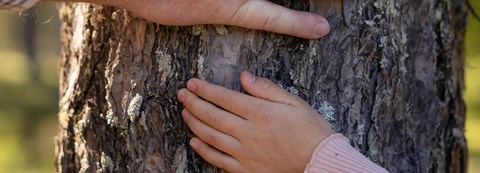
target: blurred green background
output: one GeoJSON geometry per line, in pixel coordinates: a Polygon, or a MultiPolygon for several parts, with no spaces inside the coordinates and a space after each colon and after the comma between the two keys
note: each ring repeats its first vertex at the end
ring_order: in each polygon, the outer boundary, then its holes
{"type": "MultiPolygon", "coordinates": [[[[53,138],[56,134],[57,130],[58,84],[56,62],[59,55],[59,40],[58,36],[59,30],[58,14],[53,4],[44,4],[24,13],[0,12],[0,141],[0,172],[11,173],[29,173],[54,172],[54,151],[53,138]]],[[[480,62],[480,22],[470,14],[466,39],[466,65],[465,69],[466,75],[466,89],[464,94],[467,105],[467,111],[466,134],[470,151],[470,160],[469,169],[471,173],[480,171],[480,62]]],[[[478,0],[476,9],[480,12],[480,2],[478,0]]]]}
{"type": "MultiPolygon", "coordinates": [[[[480,18],[474,17],[470,12],[468,19],[468,24],[465,43],[466,58],[465,63],[465,84],[464,97],[467,108],[466,131],[466,136],[468,144],[470,157],[469,164],[469,173],[475,173],[480,172],[480,18]]],[[[469,0],[472,4],[472,9],[478,14],[480,14],[480,1],[476,0],[469,0]]]]}
{"type": "Polygon", "coordinates": [[[58,81],[56,66],[59,55],[59,29],[58,14],[54,4],[39,6],[23,13],[0,11],[0,173],[27,173],[54,172],[54,151],[53,138],[58,130],[56,114],[58,110],[58,81]]]}

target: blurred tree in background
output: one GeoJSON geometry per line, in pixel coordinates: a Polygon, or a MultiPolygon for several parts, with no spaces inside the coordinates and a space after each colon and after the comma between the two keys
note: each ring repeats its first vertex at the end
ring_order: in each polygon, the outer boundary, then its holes
{"type": "MultiPolygon", "coordinates": [[[[0,73],[0,172],[54,172],[54,152],[53,137],[57,131],[58,83],[56,65],[59,51],[58,26],[58,16],[54,5],[43,5],[24,13],[0,12],[0,73]]],[[[467,121],[466,134],[470,150],[470,172],[480,172],[480,43],[480,21],[470,14],[465,46],[466,50],[466,81],[465,100],[467,104],[467,121]]],[[[471,0],[473,9],[480,13],[480,0],[471,0]]]]}

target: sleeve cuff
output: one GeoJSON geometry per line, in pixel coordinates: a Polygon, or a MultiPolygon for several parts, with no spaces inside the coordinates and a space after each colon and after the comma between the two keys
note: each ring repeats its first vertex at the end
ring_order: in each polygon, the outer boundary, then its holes
{"type": "Polygon", "coordinates": [[[349,140],[341,134],[333,134],[320,143],[317,147],[313,154],[311,159],[304,172],[304,173],[345,172],[365,172],[384,173],[388,172],[388,171],[374,163],[360,153],[349,144],[349,140]]]}
{"type": "Polygon", "coordinates": [[[40,0],[0,0],[0,10],[15,11],[22,11],[30,8],[38,2],[40,0]]]}

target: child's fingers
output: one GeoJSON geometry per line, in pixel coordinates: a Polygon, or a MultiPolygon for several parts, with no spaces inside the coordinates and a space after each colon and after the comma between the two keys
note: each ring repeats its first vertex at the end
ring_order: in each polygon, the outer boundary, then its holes
{"type": "Polygon", "coordinates": [[[259,77],[255,77],[252,73],[245,71],[241,75],[240,80],[241,78],[241,83],[243,87],[247,92],[253,96],[257,97],[273,102],[277,102],[296,106],[301,104],[304,102],[298,97],[293,95],[278,85],[267,79],[259,77]]]}
{"type": "Polygon", "coordinates": [[[233,157],[222,152],[210,146],[201,140],[197,138],[193,138],[190,142],[190,144],[195,151],[203,158],[208,162],[217,167],[225,170],[229,172],[242,172],[243,168],[239,161],[234,158],[233,157]]]}
{"type": "Polygon", "coordinates": [[[221,109],[202,99],[197,97],[196,95],[185,89],[183,89],[178,92],[179,99],[189,111],[202,121],[210,126],[234,137],[237,137],[241,134],[238,134],[240,129],[245,126],[246,121],[240,117],[231,113],[221,109]]]}
{"type": "Polygon", "coordinates": [[[262,115],[275,110],[271,110],[273,106],[269,102],[259,98],[257,98],[235,91],[216,85],[210,83],[199,79],[190,79],[187,84],[187,88],[192,92],[202,98],[213,103],[214,104],[234,114],[242,117],[248,120],[255,116],[262,115]]]}
{"type": "Polygon", "coordinates": [[[202,122],[193,115],[187,110],[184,110],[182,113],[185,121],[190,128],[193,132],[195,134],[201,139],[207,143],[211,146],[219,150],[228,154],[233,155],[237,153],[241,149],[241,145],[239,141],[233,137],[227,134],[221,132],[213,128],[202,122]]]}

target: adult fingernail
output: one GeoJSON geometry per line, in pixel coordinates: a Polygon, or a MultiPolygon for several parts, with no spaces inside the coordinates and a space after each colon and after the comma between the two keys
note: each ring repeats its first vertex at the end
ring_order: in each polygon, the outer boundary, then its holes
{"type": "Polygon", "coordinates": [[[250,83],[254,83],[256,79],[256,77],[251,73],[247,71],[245,71],[245,79],[250,83]]]}
{"type": "Polygon", "coordinates": [[[321,23],[327,23],[328,25],[328,22],[326,18],[325,17],[321,17],[319,18],[321,23]]]}
{"type": "Polygon", "coordinates": [[[191,147],[195,149],[199,148],[198,147],[198,143],[195,139],[191,139],[190,142],[191,147]]]}
{"type": "Polygon", "coordinates": [[[318,24],[315,29],[316,34],[321,37],[322,36],[323,36],[329,33],[330,29],[329,27],[330,27],[328,22],[326,20],[322,20],[321,23],[318,24]]]}
{"type": "Polygon", "coordinates": [[[180,90],[177,95],[178,98],[180,102],[184,102],[186,94],[185,91],[181,90],[180,90]]]}

